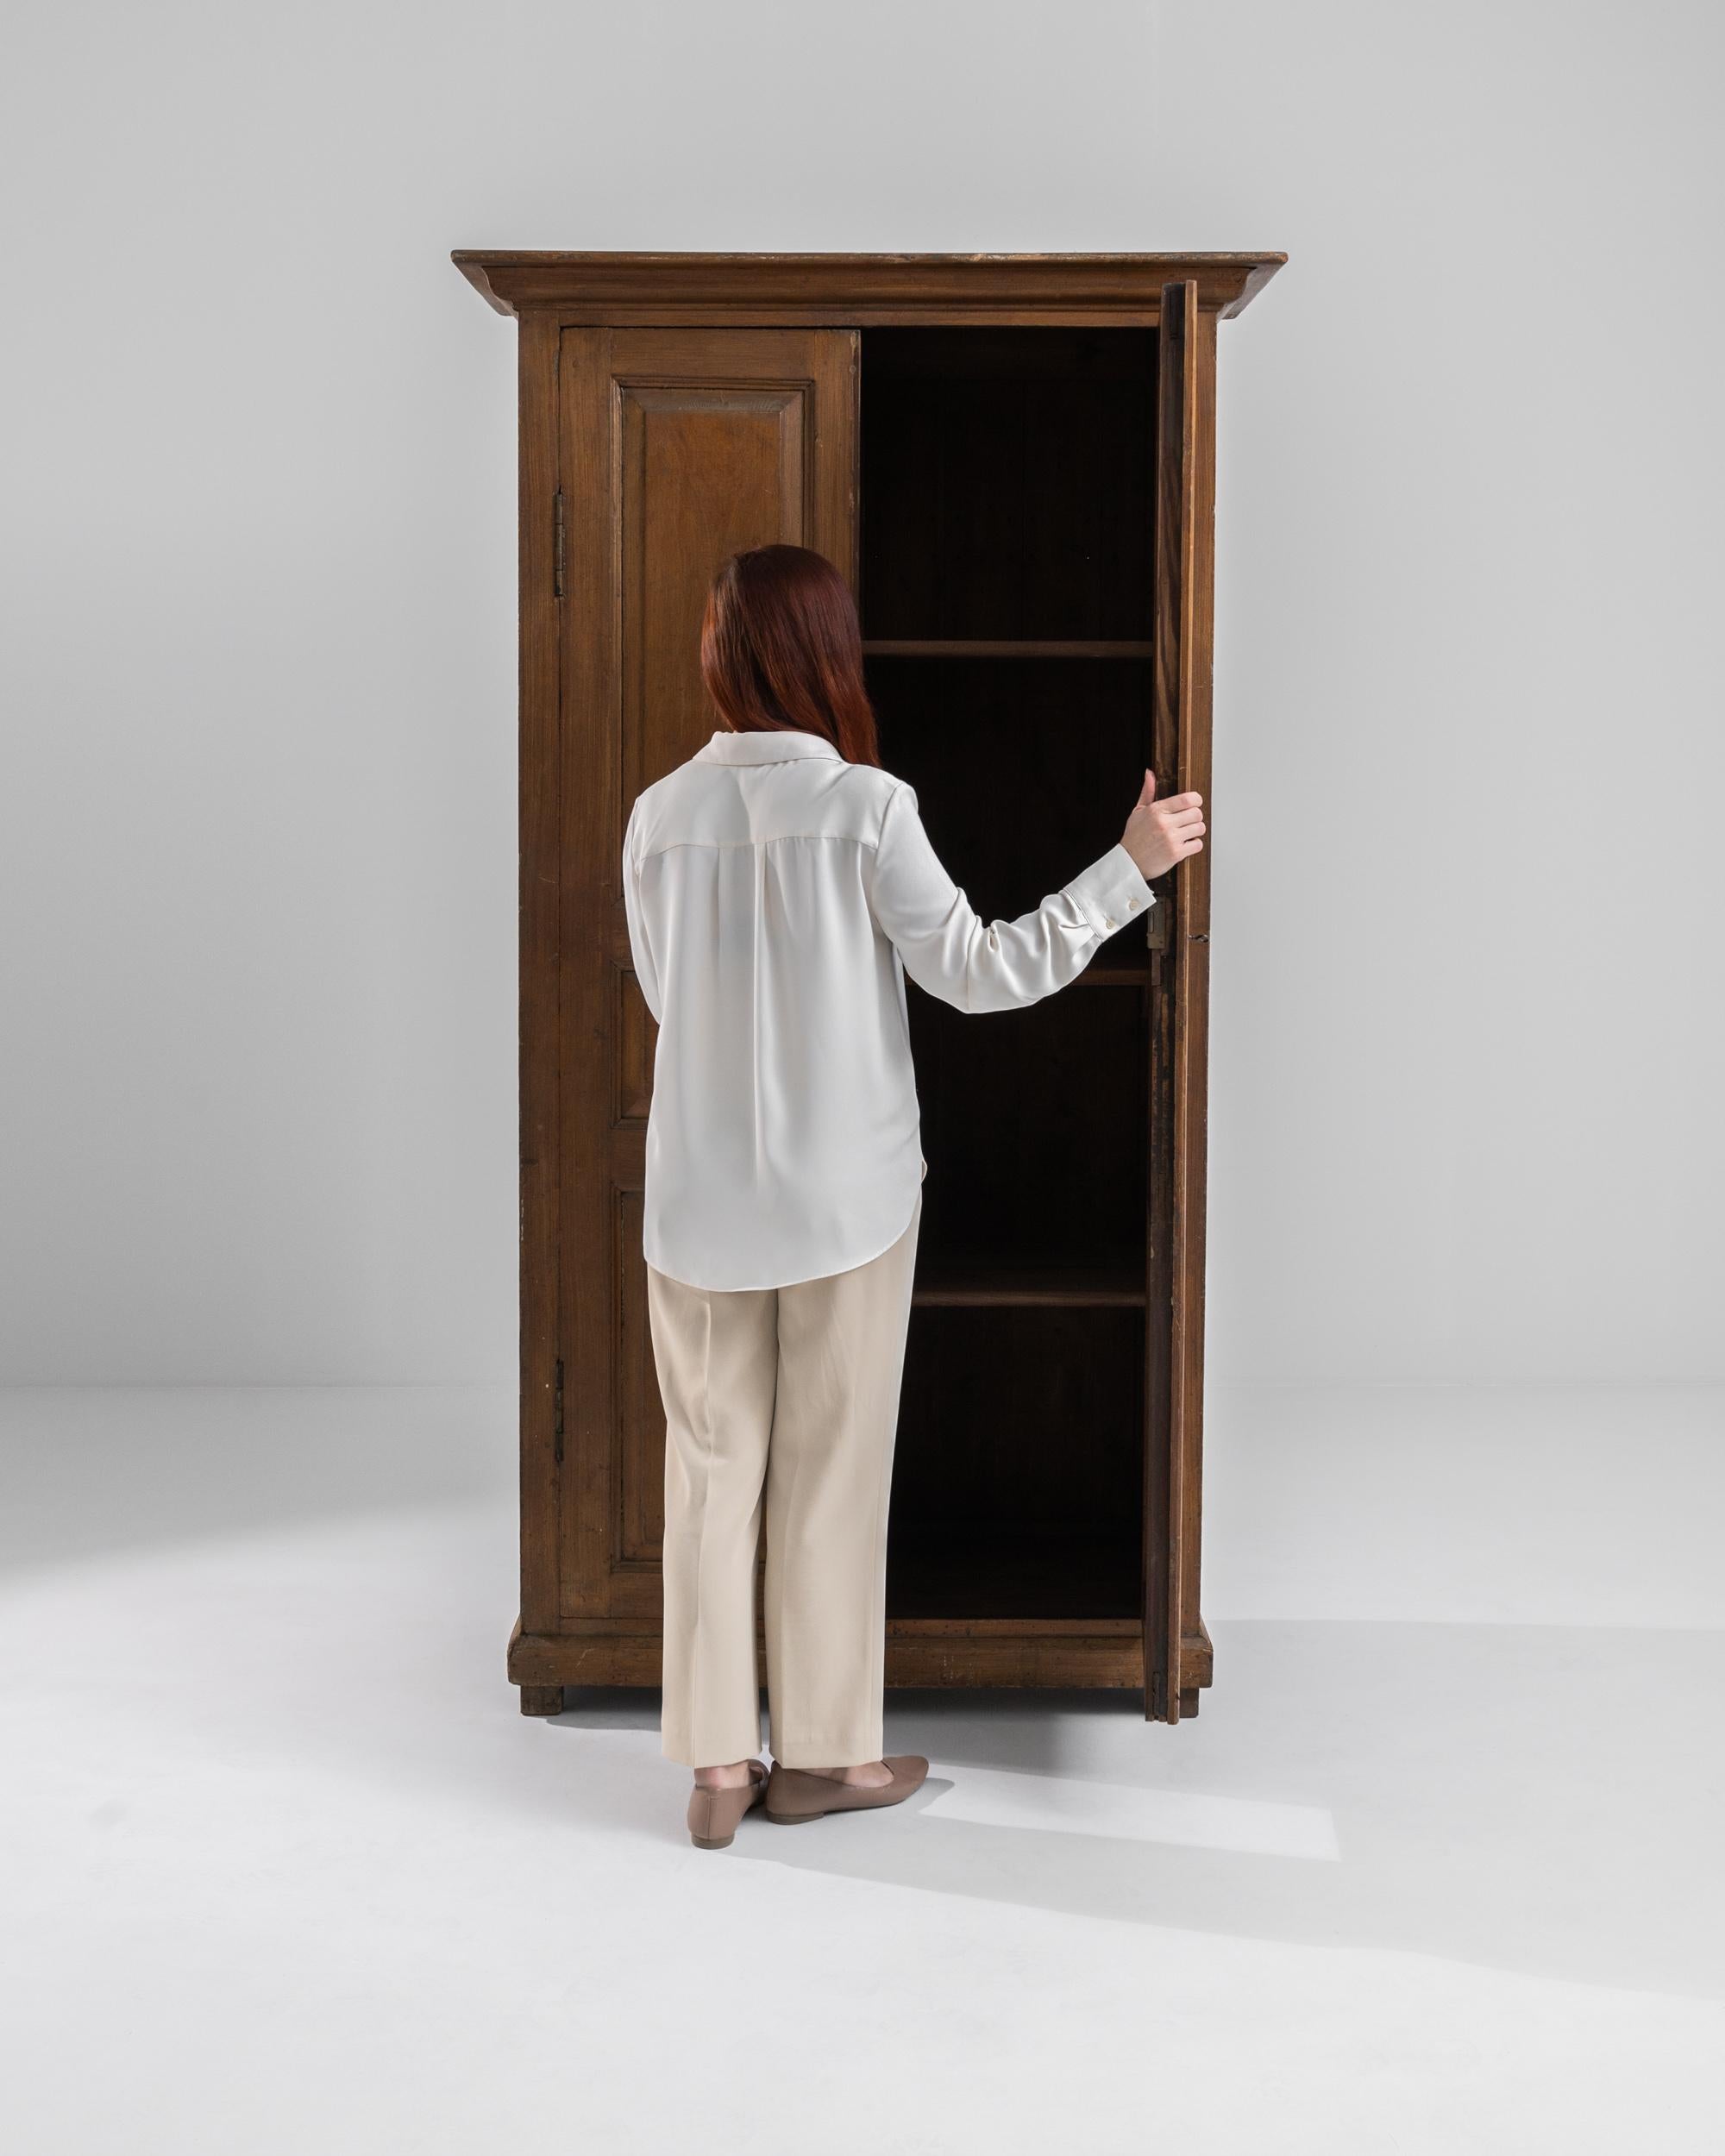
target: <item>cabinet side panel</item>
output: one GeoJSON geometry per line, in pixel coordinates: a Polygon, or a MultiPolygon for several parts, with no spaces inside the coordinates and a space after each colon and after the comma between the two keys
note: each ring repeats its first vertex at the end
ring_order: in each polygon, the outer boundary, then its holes
{"type": "Polygon", "coordinates": [[[556,1399],[558,1282],[558,1137],[560,1106],[558,976],[561,840],[559,635],[554,586],[557,471],[557,332],[555,324],[530,312],[522,317],[518,331],[519,498],[519,961],[518,979],[521,1624],[529,1632],[548,1628],[559,1608],[556,1399]]]}

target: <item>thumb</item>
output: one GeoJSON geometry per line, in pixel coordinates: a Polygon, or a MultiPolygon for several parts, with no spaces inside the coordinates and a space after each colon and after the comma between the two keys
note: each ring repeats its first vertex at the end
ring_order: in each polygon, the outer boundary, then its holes
{"type": "Polygon", "coordinates": [[[1139,797],[1138,805],[1146,805],[1153,801],[1157,790],[1157,780],[1153,772],[1146,769],[1145,775],[1145,783],[1139,797]]]}

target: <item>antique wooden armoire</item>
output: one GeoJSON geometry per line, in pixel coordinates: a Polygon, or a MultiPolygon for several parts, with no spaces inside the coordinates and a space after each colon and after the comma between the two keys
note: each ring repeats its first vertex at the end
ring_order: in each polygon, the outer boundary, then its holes
{"type": "MultiPolygon", "coordinates": [[[[657,1683],[663,1431],[648,1329],[639,1224],[654,1030],[630,972],[618,853],[633,796],[705,743],[716,724],[698,680],[697,632],[710,573],[731,550],[774,540],[813,546],[838,563],[856,590],[885,764],[913,784],[934,845],[985,919],[1026,912],[1116,840],[1148,764],[1166,791],[1210,790],[1211,642],[1217,329],[1272,276],[1283,255],[706,255],[459,251],[454,260],[494,308],[519,318],[522,1605],[507,1663],[526,1713],[557,1712],[563,1685],[657,1683]]],[[[1148,1718],[1192,1715],[1213,1663],[1200,1601],[1209,850],[1165,879],[1148,924],[1111,938],[1076,984],[1029,1010],[968,1018],[909,987],[927,1173],[889,1526],[888,1684],[1142,1687],[1148,1718]]]]}

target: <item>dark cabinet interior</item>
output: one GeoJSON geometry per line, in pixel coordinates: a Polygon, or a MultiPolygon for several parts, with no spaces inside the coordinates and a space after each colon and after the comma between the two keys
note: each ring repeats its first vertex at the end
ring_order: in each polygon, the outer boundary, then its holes
{"type": "MultiPolygon", "coordinates": [[[[885,763],[914,786],[932,842],[985,920],[1024,912],[1114,843],[1151,755],[1156,339],[1141,330],[1032,328],[864,330],[861,364],[862,619],[885,763]]],[[[965,1016],[909,987],[927,1175],[889,1534],[888,1606],[891,1616],[1133,1618],[1142,1608],[1149,954],[1141,926],[1112,938],[1072,987],[1027,1010],[965,1016]]]]}
{"type": "Polygon", "coordinates": [[[1142,1307],[1043,1303],[925,1304],[913,1313],[895,1468],[888,1568],[889,1614],[894,1620],[1136,1620],[1141,1606],[1144,1325],[1142,1307]]]}
{"type": "Polygon", "coordinates": [[[1142,330],[963,327],[866,329],[862,334],[862,610],[865,636],[880,639],[1148,640],[1151,626],[1151,498],[1156,338],[1142,330]]]}

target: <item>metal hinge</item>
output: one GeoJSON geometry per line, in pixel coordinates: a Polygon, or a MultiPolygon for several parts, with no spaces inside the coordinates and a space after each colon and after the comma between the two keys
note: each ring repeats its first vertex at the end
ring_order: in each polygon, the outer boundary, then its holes
{"type": "Polygon", "coordinates": [[[561,1466],[564,1457],[564,1364],[560,1357],[555,1363],[554,1407],[554,1459],[561,1466]]]}
{"type": "Polygon", "coordinates": [[[565,596],[566,580],[566,524],[564,496],[560,489],[554,497],[554,597],[560,599],[565,596]]]}

